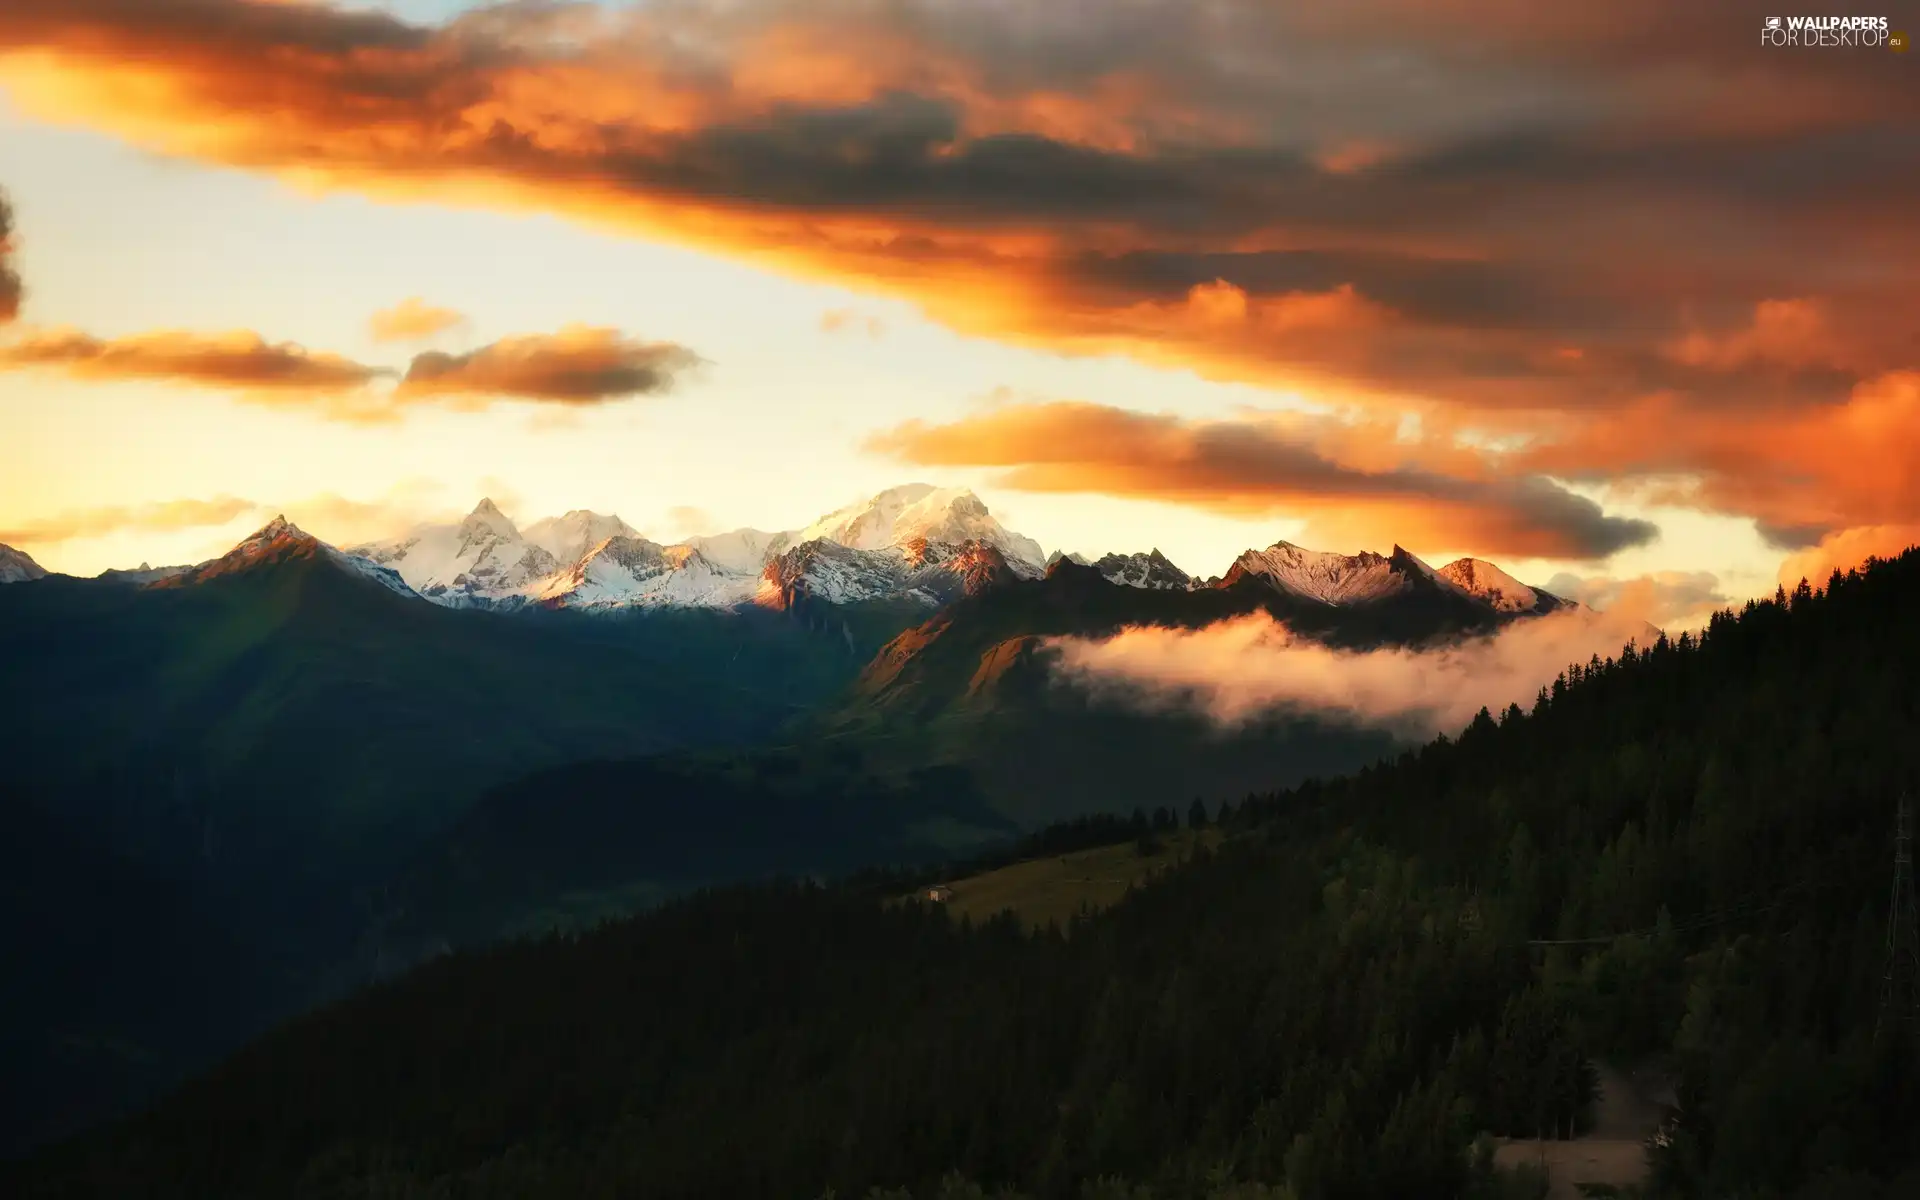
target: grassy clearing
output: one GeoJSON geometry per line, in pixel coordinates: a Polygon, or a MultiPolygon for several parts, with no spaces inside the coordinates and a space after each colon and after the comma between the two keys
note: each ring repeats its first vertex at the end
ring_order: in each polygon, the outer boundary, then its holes
{"type": "Polygon", "coordinates": [[[1128,890],[1191,856],[1197,843],[1216,847],[1222,837],[1217,829],[1196,832],[1184,830],[1160,835],[1163,851],[1144,857],[1133,842],[1073,852],[1060,856],[1029,860],[947,883],[953,894],[945,905],[955,918],[966,916],[978,922],[1012,909],[1030,929],[1043,928],[1052,921],[1064,926],[1080,911],[1097,911],[1115,904],[1128,890]]]}

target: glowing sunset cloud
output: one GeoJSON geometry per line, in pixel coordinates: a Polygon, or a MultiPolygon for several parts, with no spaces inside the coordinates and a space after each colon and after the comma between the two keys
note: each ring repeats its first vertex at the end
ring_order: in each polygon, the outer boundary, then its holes
{"type": "Polygon", "coordinates": [[[1652,539],[1658,531],[1646,522],[1607,516],[1598,505],[1542,477],[1494,471],[1491,460],[1455,452],[1446,465],[1426,447],[1406,446],[1397,458],[1390,443],[1375,442],[1369,456],[1324,423],[1312,431],[1261,420],[1195,423],[1079,403],[1006,406],[941,427],[910,423],[873,437],[873,448],[921,466],[981,465],[1006,468],[997,480],[1003,487],[1040,492],[1085,492],[1159,499],[1228,511],[1302,516],[1312,534],[1332,544],[1389,545],[1397,538],[1438,545],[1453,537],[1498,553],[1548,558],[1597,558],[1652,539]]]}
{"type": "Polygon", "coordinates": [[[370,330],[374,340],[384,342],[425,341],[466,323],[464,315],[455,310],[429,305],[418,297],[409,297],[391,308],[378,311],[370,320],[370,330]]]}
{"type": "Polygon", "coordinates": [[[396,418],[404,404],[452,397],[469,406],[500,398],[587,405],[669,390],[678,374],[700,364],[697,354],[674,344],[638,342],[610,329],[570,327],[555,334],[507,338],[458,355],[432,350],[416,355],[404,373],[285,343],[271,343],[251,331],[210,334],[168,331],[104,340],[72,329],[33,333],[0,346],[0,369],[54,368],[84,379],[185,382],[232,390],[250,402],[268,405],[305,405],[334,418],[353,421],[384,421],[396,418]],[[387,391],[373,391],[368,385],[398,374],[399,383],[387,391]]]}
{"type": "Polygon", "coordinates": [[[511,397],[571,404],[586,404],[670,390],[679,374],[697,366],[701,360],[690,349],[669,343],[645,343],[623,337],[617,330],[576,326],[552,335],[508,338],[460,355],[430,351],[416,356],[394,394],[401,401],[444,396],[511,397]]]}

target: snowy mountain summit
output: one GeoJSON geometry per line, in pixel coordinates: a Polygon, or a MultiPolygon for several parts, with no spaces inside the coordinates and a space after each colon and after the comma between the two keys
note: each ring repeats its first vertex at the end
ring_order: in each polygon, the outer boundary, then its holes
{"type": "Polygon", "coordinates": [[[1043,573],[1046,559],[1037,541],[1004,529],[975,494],[965,489],[940,489],[927,484],[911,484],[886,490],[873,497],[824,516],[793,536],[793,545],[821,539],[855,550],[873,550],[902,547],[917,541],[956,546],[976,542],[996,548],[1012,564],[1029,568],[1031,576],[1043,573]]]}
{"type": "Polygon", "coordinates": [[[349,552],[396,571],[412,589],[427,598],[449,606],[487,605],[497,598],[515,594],[561,567],[553,552],[528,541],[490,498],[484,499],[458,524],[421,526],[400,540],[351,548],[349,552]]]}
{"type": "Polygon", "coordinates": [[[1463,558],[1440,569],[1439,574],[1469,593],[1481,599],[1498,611],[1508,613],[1539,613],[1575,606],[1576,603],[1521,583],[1492,563],[1472,558],[1463,558]]]}
{"type": "Polygon", "coordinates": [[[888,490],[819,518],[801,529],[772,533],[746,528],[665,545],[646,538],[619,517],[578,510],[519,529],[488,499],[457,524],[421,526],[400,539],[357,547],[351,552],[397,572],[420,594],[442,605],[514,608],[529,605],[596,610],[673,606],[730,607],[748,602],[782,608],[807,598],[841,604],[873,599],[902,599],[931,606],[1002,578],[1037,578],[1045,569],[1039,543],[1004,528],[971,491],[914,484],[888,490]]]}
{"type": "Polygon", "coordinates": [[[397,594],[410,597],[416,595],[399,574],[364,557],[337,549],[300,529],[282,516],[277,516],[265,526],[239,543],[225,555],[190,569],[185,569],[152,581],[148,586],[155,588],[174,588],[199,584],[266,566],[301,559],[322,559],[348,573],[368,580],[397,594]]]}
{"type": "Polygon", "coordinates": [[[1350,555],[1310,550],[1282,541],[1264,550],[1249,550],[1236,559],[1220,586],[1229,586],[1251,579],[1291,595],[1339,607],[1365,605],[1414,594],[1462,597],[1503,615],[1539,614],[1571,603],[1518,582],[1499,568],[1485,561],[1466,557],[1437,570],[1396,544],[1388,556],[1368,551],[1350,555]]]}
{"type": "Polygon", "coordinates": [[[0,543],[0,584],[32,581],[45,577],[46,571],[26,553],[0,543]]]}

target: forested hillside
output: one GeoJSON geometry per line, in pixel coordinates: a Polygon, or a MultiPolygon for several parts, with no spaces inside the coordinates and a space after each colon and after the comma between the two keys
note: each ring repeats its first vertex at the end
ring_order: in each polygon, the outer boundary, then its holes
{"type": "Polygon", "coordinates": [[[933,906],[883,904],[870,888],[787,886],[713,892],[586,934],[457,954],[279,1030],[142,1118],[40,1158],[14,1184],[15,1194],[45,1196],[764,1197],[974,1195],[973,1185],[1047,1197],[1388,1197],[1504,1194],[1473,1140],[1580,1127],[1598,1062],[1656,1062],[1678,1075],[1679,1113],[1655,1149],[1652,1188],[1660,1196],[1888,1197],[1920,1195],[1920,1082],[1912,1043],[1876,1036],[1895,805],[1919,764],[1920,550],[1717,620],[1706,633],[1574,669],[1536,700],[1355,777],[1247,799],[1221,848],[1070,928],[1028,935],[1011,919],[964,927],[933,906]]]}

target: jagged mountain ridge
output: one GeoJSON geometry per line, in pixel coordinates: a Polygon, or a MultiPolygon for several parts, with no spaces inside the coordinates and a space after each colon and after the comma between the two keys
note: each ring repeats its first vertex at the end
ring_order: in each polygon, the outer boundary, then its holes
{"type": "Polygon", "coordinates": [[[1285,593],[1333,605],[1367,605],[1405,594],[1449,597],[1504,614],[1544,613],[1573,603],[1521,583],[1492,563],[1466,557],[1436,570],[1396,544],[1388,556],[1366,551],[1351,555],[1308,550],[1283,541],[1241,554],[1224,576],[1204,580],[1181,569],[1156,548],[1145,553],[1110,553],[1092,562],[1077,554],[1043,557],[1038,542],[1003,527],[970,491],[913,483],[828,514],[799,530],[776,532],[742,529],[665,545],[638,535],[622,519],[579,510],[533,524],[523,535],[487,500],[460,527],[459,550],[437,562],[431,553],[446,536],[428,528],[397,542],[354,548],[370,561],[393,565],[421,595],[441,603],[600,609],[670,605],[791,607],[802,599],[841,605],[879,598],[905,599],[933,607],[1009,580],[1036,579],[1061,560],[1091,568],[1111,583],[1148,590],[1183,591],[1233,586],[1248,576],[1285,593]],[[588,538],[610,531],[609,536],[588,546],[588,538]]]}
{"type": "Polygon", "coordinates": [[[1081,555],[1056,552],[1047,562],[1050,570],[1061,561],[1091,569],[1111,583],[1140,589],[1184,591],[1235,586],[1245,580],[1286,594],[1334,606],[1368,605],[1402,594],[1467,597],[1496,612],[1508,614],[1540,614],[1576,603],[1521,583],[1492,562],[1465,557],[1436,570],[1397,544],[1387,556],[1365,550],[1351,556],[1307,549],[1282,540],[1263,550],[1247,550],[1236,559],[1224,576],[1204,580],[1181,570],[1156,549],[1146,553],[1108,554],[1093,562],[1081,555]]]}
{"type": "Polygon", "coordinates": [[[1249,550],[1238,557],[1218,586],[1231,586],[1243,580],[1254,580],[1287,594],[1339,607],[1373,604],[1404,596],[1466,598],[1490,611],[1507,615],[1540,614],[1574,604],[1542,590],[1522,584],[1492,563],[1465,557],[1436,570],[1397,544],[1384,556],[1366,550],[1352,556],[1309,550],[1281,540],[1265,550],[1249,550]]]}
{"type": "MultiPolygon", "coordinates": [[[[665,544],[647,538],[618,516],[578,509],[519,528],[491,499],[484,499],[458,523],[419,526],[400,538],[337,549],[277,520],[221,558],[193,567],[104,572],[101,579],[152,586],[184,586],[242,566],[264,555],[326,552],[382,585],[448,607],[549,608],[603,611],[660,607],[731,608],[749,604],[783,610],[802,604],[840,606],[882,599],[930,609],[1010,582],[1039,579],[1063,561],[1130,589],[1178,593],[1250,585],[1335,607],[1424,601],[1507,616],[1546,613],[1574,603],[1518,581],[1493,563],[1466,557],[1437,570],[1397,545],[1388,556],[1366,551],[1349,555],[1309,550],[1284,541],[1239,555],[1224,576],[1202,579],[1179,568],[1159,550],[1088,558],[1057,552],[1043,560],[1040,544],[1001,525],[973,492],[910,483],[835,511],[798,530],[770,532],[747,528],[665,544]]],[[[38,578],[46,573],[22,553],[0,559],[0,581],[38,578]]]]}
{"type": "Polygon", "coordinates": [[[1039,543],[1001,527],[978,497],[967,491],[912,483],[828,514],[802,529],[771,533],[745,528],[666,545],[647,539],[618,517],[579,510],[535,523],[522,533],[487,499],[457,526],[423,526],[401,539],[356,547],[350,552],[395,570],[422,596],[444,605],[512,608],[527,605],[588,610],[662,606],[730,607],[753,602],[780,609],[802,597],[842,604],[903,597],[930,606],[1000,578],[1037,578],[1044,569],[1039,543]]]}

